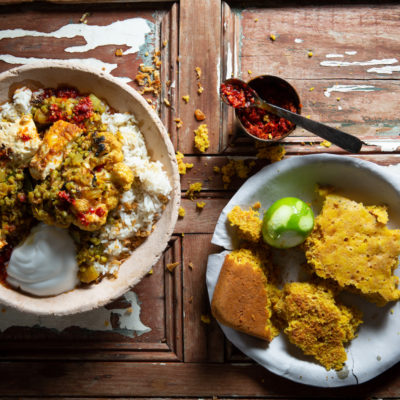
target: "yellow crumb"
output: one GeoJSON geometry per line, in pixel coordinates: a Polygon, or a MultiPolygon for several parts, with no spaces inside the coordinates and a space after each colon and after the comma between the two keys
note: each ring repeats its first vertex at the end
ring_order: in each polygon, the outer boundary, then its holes
{"type": "Polygon", "coordinates": [[[125,312],[129,314],[132,314],[133,310],[133,308],[132,307],[128,307],[125,312]]]}
{"type": "Polygon", "coordinates": [[[283,159],[286,153],[286,152],[285,148],[281,145],[269,146],[262,143],[256,143],[256,147],[258,151],[256,155],[257,158],[262,159],[268,159],[272,163],[279,161],[283,159]]]}
{"type": "Polygon", "coordinates": [[[254,22],[258,22],[258,18],[256,18],[255,17],[254,22]]]}
{"type": "Polygon", "coordinates": [[[162,44],[164,46],[162,47],[166,47],[168,43],[168,40],[164,40],[162,44]]]}
{"type": "Polygon", "coordinates": [[[196,77],[198,80],[201,78],[202,72],[200,67],[195,67],[196,77]]]}
{"type": "Polygon", "coordinates": [[[258,201],[252,205],[252,208],[256,210],[260,209],[261,207],[261,203],[258,201]]]}
{"type": "Polygon", "coordinates": [[[186,235],[182,232],[181,235],[182,238],[186,235]]]}
{"type": "Polygon", "coordinates": [[[198,202],[196,203],[196,207],[199,209],[203,209],[205,206],[206,204],[203,200],[202,202],[198,202]]]}
{"type": "Polygon", "coordinates": [[[210,324],[211,322],[210,316],[208,315],[206,315],[202,314],[201,317],[201,321],[206,324],[210,324]]]}
{"type": "Polygon", "coordinates": [[[196,192],[198,193],[201,191],[202,187],[202,183],[200,182],[196,182],[191,184],[190,185],[188,191],[187,190],[186,195],[189,199],[193,200],[196,192]]]}
{"type": "Polygon", "coordinates": [[[184,208],[182,206],[180,207],[179,208],[178,214],[180,218],[183,218],[184,217],[186,212],[184,208]]]}
{"type": "Polygon", "coordinates": [[[196,109],[194,113],[194,115],[197,121],[203,121],[206,117],[204,113],[199,109],[196,109]]]}
{"type": "Polygon", "coordinates": [[[165,105],[168,107],[172,106],[171,105],[168,99],[166,98],[163,99],[165,105]]]}
{"type": "Polygon", "coordinates": [[[308,54],[307,54],[310,59],[313,55],[313,52],[311,51],[309,51],[308,54]]]}
{"type": "Polygon", "coordinates": [[[185,102],[187,104],[189,102],[190,96],[188,95],[184,95],[186,96],[182,96],[182,98],[185,102]]]}
{"type": "Polygon", "coordinates": [[[209,146],[210,144],[208,136],[208,131],[207,126],[206,124],[202,124],[194,131],[195,135],[194,142],[195,147],[201,152],[205,152],[209,146]]]}
{"type": "Polygon", "coordinates": [[[309,90],[310,92],[314,90],[314,87],[311,87],[309,90]]]}
{"type": "Polygon", "coordinates": [[[227,218],[231,226],[237,227],[238,236],[243,239],[253,242],[258,242],[261,237],[261,231],[262,221],[259,212],[250,207],[249,210],[244,210],[239,206],[235,206],[228,214],[227,218]]]}
{"type": "Polygon", "coordinates": [[[218,166],[213,166],[213,171],[216,173],[220,173],[221,171],[220,167],[218,166]]]}
{"type": "Polygon", "coordinates": [[[109,321],[105,320],[107,321],[104,321],[104,324],[107,328],[109,325],[109,321]]]}
{"type": "Polygon", "coordinates": [[[311,118],[311,115],[306,115],[306,118],[309,119],[311,118]]]}
{"type": "Polygon", "coordinates": [[[250,69],[247,71],[250,76],[252,73],[252,71],[250,69]]]}
{"type": "Polygon", "coordinates": [[[175,118],[174,120],[176,123],[176,128],[178,129],[182,127],[183,125],[183,121],[179,118],[175,118]]]}
{"type": "Polygon", "coordinates": [[[188,267],[191,269],[195,268],[194,267],[194,265],[191,261],[188,263],[188,267]]]}
{"type": "Polygon", "coordinates": [[[224,188],[227,189],[232,179],[232,178],[236,176],[243,179],[247,178],[251,170],[252,166],[246,164],[244,160],[229,160],[227,164],[226,164],[221,168],[222,176],[222,180],[224,184],[224,188]]]}
{"type": "Polygon", "coordinates": [[[145,57],[148,57],[149,53],[147,51],[145,54],[145,57]]]}
{"type": "Polygon", "coordinates": [[[337,97],[336,100],[339,101],[340,101],[340,97],[337,97]]]}
{"type": "Polygon", "coordinates": [[[201,84],[202,83],[198,82],[198,88],[197,92],[199,95],[203,93],[204,89],[201,84]]]}
{"type": "Polygon", "coordinates": [[[168,263],[166,266],[167,269],[171,272],[173,272],[176,267],[180,264],[179,262],[175,262],[173,263],[168,263]]]}
{"type": "Polygon", "coordinates": [[[271,41],[275,41],[276,39],[276,35],[272,34],[270,34],[270,39],[271,41]]]}
{"type": "Polygon", "coordinates": [[[332,143],[326,140],[325,140],[321,142],[320,145],[327,148],[331,147],[332,143]]]}
{"type": "Polygon", "coordinates": [[[115,52],[115,56],[121,57],[123,54],[123,50],[121,49],[117,49],[115,52]]]}
{"type": "Polygon", "coordinates": [[[183,160],[184,155],[181,152],[177,151],[176,155],[176,159],[177,161],[179,174],[182,175],[186,174],[187,170],[193,167],[193,163],[185,163],[183,160]]]}
{"type": "Polygon", "coordinates": [[[148,273],[148,275],[152,275],[154,271],[153,270],[152,268],[148,273]]]}

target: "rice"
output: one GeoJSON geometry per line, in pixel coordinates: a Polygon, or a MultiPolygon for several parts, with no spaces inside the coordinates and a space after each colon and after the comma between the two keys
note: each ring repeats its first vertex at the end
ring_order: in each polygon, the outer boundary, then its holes
{"type": "Polygon", "coordinates": [[[7,102],[1,105],[0,106],[0,121],[16,122],[21,116],[30,112],[31,107],[30,103],[32,96],[32,91],[25,87],[16,90],[14,93],[12,102],[7,102]]]}

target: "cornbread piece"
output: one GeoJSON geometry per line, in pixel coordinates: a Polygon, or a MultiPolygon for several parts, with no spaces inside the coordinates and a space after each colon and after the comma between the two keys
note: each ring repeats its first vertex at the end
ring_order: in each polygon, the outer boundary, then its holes
{"type": "Polygon", "coordinates": [[[184,156],[181,152],[177,151],[176,155],[176,159],[177,161],[179,174],[182,175],[186,174],[187,170],[193,168],[193,163],[185,163],[183,160],[184,156]]]}
{"type": "Polygon", "coordinates": [[[230,225],[236,227],[238,234],[241,239],[247,240],[251,242],[258,242],[261,237],[261,233],[262,221],[259,216],[259,212],[250,207],[248,211],[241,209],[240,206],[235,206],[228,214],[228,220],[230,223],[230,225]]]}
{"type": "Polygon", "coordinates": [[[260,258],[254,253],[247,249],[240,249],[232,252],[226,256],[214,293],[211,305],[212,314],[219,322],[232,328],[253,336],[263,339],[269,342],[280,333],[277,327],[271,320],[272,312],[272,305],[271,298],[276,299],[277,294],[277,290],[272,284],[268,283],[267,277],[263,269],[262,262],[260,258]]]}
{"type": "Polygon", "coordinates": [[[32,118],[30,115],[24,115],[14,122],[0,121],[0,158],[11,161],[14,166],[19,167],[26,167],[38,149],[42,141],[40,138],[32,118]]]}
{"type": "Polygon", "coordinates": [[[380,306],[400,298],[400,290],[397,289],[398,278],[392,274],[398,263],[398,257],[400,253],[400,230],[390,230],[384,225],[387,221],[387,211],[382,207],[366,207],[362,204],[334,194],[327,194],[325,200],[321,214],[316,218],[313,232],[306,240],[305,245],[307,261],[318,276],[325,279],[331,278],[338,283],[340,287],[355,290],[365,296],[369,300],[380,306]]]}
{"type": "Polygon", "coordinates": [[[343,344],[354,338],[356,329],[362,322],[361,312],[354,308],[350,308],[335,301],[333,290],[327,286],[310,283],[302,283],[296,282],[285,285],[282,298],[273,309],[289,324],[283,331],[288,335],[290,342],[296,345],[307,355],[311,355],[328,370],[332,369],[341,370],[347,357],[343,344]]]}
{"type": "Polygon", "coordinates": [[[68,144],[72,142],[74,138],[78,136],[83,131],[77,125],[60,120],[54,123],[48,130],[43,137],[43,141],[38,151],[31,160],[30,167],[30,172],[33,177],[38,180],[42,180],[46,178],[50,171],[55,169],[61,165],[64,156],[68,148],[68,144]]]}
{"type": "Polygon", "coordinates": [[[208,129],[206,124],[202,124],[194,131],[195,135],[194,142],[195,147],[201,152],[205,152],[208,148],[210,146],[210,142],[208,136],[208,129]]]}

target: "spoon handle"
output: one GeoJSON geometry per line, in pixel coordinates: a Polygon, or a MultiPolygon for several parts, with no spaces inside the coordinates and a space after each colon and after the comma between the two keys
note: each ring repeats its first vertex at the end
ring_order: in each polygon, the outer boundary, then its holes
{"type": "Polygon", "coordinates": [[[284,118],[321,137],[352,153],[358,153],[362,146],[363,142],[358,138],[337,129],[315,121],[311,120],[300,115],[263,101],[261,102],[256,102],[255,106],[262,108],[271,113],[284,118]]]}

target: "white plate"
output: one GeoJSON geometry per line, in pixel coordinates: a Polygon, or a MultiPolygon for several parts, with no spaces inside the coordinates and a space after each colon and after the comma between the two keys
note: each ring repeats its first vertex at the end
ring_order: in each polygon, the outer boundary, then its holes
{"type": "MultiPolygon", "coordinates": [[[[252,205],[257,201],[261,202],[262,210],[266,210],[274,201],[287,196],[294,196],[312,204],[314,212],[318,213],[315,190],[317,184],[327,184],[332,185],[346,195],[365,204],[387,204],[391,227],[400,227],[400,189],[399,170],[395,167],[382,167],[373,163],[350,157],[324,154],[318,155],[300,156],[287,159],[266,167],[245,182],[223,210],[218,220],[212,240],[213,244],[219,245],[229,251],[237,247],[235,243],[237,239],[227,223],[227,214],[236,204],[246,208],[252,205]]],[[[344,294],[341,299],[347,304],[354,304],[364,312],[364,322],[359,328],[357,336],[346,349],[348,358],[342,371],[327,371],[311,357],[305,356],[298,348],[291,344],[283,333],[274,339],[269,345],[262,341],[222,325],[222,329],[229,340],[244,353],[272,372],[297,382],[320,387],[334,387],[358,384],[371,379],[388,369],[400,360],[400,302],[392,303],[382,308],[368,302],[356,295],[344,294]]],[[[304,255],[297,249],[288,250],[274,250],[273,259],[283,270],[284,280],[305,280],[306,275],[299,265],[305,261],[304,255]]],[[[207,285],[210,301],[227,251],[209,256],[207,270],[207,285]]]]}

